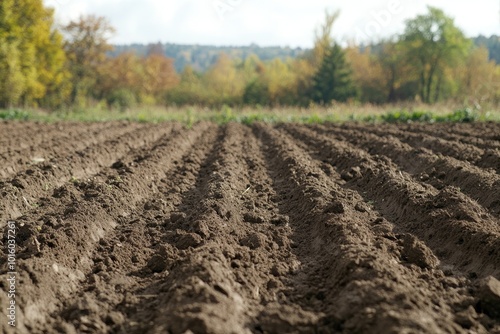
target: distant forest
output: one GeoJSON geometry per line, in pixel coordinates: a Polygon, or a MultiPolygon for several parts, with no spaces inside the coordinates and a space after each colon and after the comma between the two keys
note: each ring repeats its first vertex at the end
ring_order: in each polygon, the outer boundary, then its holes
{"type": "Polygon", "coordinates": [[[307,49],[275,46],[269,47],[261,47],[255,44],[248,46],[222,46],[200,45],[183,45],[167,43],[166,44],[159,43],[155,44],[145,44],[115,45],[113,51],[109,52],[109,56],[114,57],[126,52],[132,52],[139,56],[146,56],[152,48],[156,51],[161,51],[165,56],[174,60],[174,67],[179,74],[187,64],[197,71],[204,72],[216,63],[222,52],[233,59],[238,59],[245,60],[252,54],[257,55],[260,60],[265,61],[276,59],[286,60],[288,58],[295,58],[304,54],[307,49]]]}
{"type": "MultiPolygon", "coordinates": [[[[216,63],[221,53],[228,55],[231,59],[239,59],[244,60],[253,54],[263,61],[269,61],[277,58],[283,60],[304,55],[309,50],[304,48],[295,48],[275,46],[269,47],[261,47],[255,44],[248,46],[223,46],[201,45],[184,45],[168,43],[159,43],[155,44],[145,44],[115,45],[113,50],[108,53],[110,57],[115,57],[123,53],[132,52],[139,56],[146,56],[152,48],[162,52],[165,56],[174,60],[174,67],[179,74],[187,64],[197,71],[204,72],[216,63]]],[[[500,36],[495,35],[488,37],[481,35],[472,39],[474,44],[479,47],[486,47],[489,52],[489,59],[494,61],[500,65],[500,36]]],[[[362,46],[360,48],[362,52],[369,47],[374,51],[378,50],[377,46],[362,46]]]]}

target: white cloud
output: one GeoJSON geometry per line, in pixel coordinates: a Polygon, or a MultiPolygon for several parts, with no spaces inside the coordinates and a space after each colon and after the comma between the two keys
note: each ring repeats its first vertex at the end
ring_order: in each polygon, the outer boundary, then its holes
{"type": "Polygon", "coordinates": [[[371,38],[386,37],[402,31],[405,20],[426,12],[426,6],[431,5],[442,9],[449,15],[455,18],[456,24],[464,30],[467,35],[472,36],[482,33],[487,35],[499,33],[499,4],[497,0],[477,0],[473,3],[448,0],[418,1],[402,0],[353,0],[336,4],[328,0],[288,1],[284,0],[100,0],[45,0],[46,4],[56,8],[57,21],[64,23],[83,14],[93,14],[108,17],[117,30],[113,43],[145,43],[158,41],[184,43],[246,45],[253,42],[263,45],[311,46],[315,27],[322,22],[325,8],[332,10],[341,9],[341,15],[333,30],[336,37],[341,40],[361,39],[367,35],[371,38]],[[400,3],[400,11],[377,26],[377,14],[388,11],[389,3],[400,3]],[[221,19],[214,5],[217,1],[233,7],[221,7],[227,9],[221,19]]]}

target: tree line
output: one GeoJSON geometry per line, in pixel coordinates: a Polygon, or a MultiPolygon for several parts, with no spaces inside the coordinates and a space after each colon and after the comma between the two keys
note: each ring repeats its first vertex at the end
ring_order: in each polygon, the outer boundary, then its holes
{"type": "Polygon", "coordinates": [[[132,52],[114,53],[109,41],[115,31],[105,18],[90,15],[84,16],[61,27],[55,27],[52,9],[44,7],[42,0],[1,0],[0,5],[0,107],[24,106],[49,108],[86,107],[98,104],[114,108],[128,108],[137,105],[256,105],[265,106],[327,104],[336,102],[390,103],[400,101],[418,101],[429,103],[451,100],[469,104],[499,103],[500,99],[500,67],[491,59],[486,46],[476,46],[441,9],[430,7],[426,13],[406,21],[405,29],[401,34],[367,47],[339,44],[332,36],[332,29],[339,13],[326,13],[325,22],[316,30],[314,48],[288,58],[260,59],[255,53],[240,59],[221,52],[214,63],[205,71],[198,71],[187,64],[181,71],[175,68],[173,59],[166,56],[162,44],[153,44],[139,54],[132,52]]]}
{"type": "Polygon", "coordinates": [[[269,46],[263,47],[256,44],[252,44],[247,46],[225,46],[203,45],[189,45],[157,42],[156,44],[142,44],[114,45],[112,51],[108,52],[108,56],[115,57],[123,53],[132,52],[140,56],[146,56],[153,46],[157,50],[162,52],[165,56],[173,59],[175,69],[179,74],[188,65],[198,72],[206,72],[217,60],[221,53],[223,53],[234,59],[245,59],[252,55],[256,55],[261,61],[269,61],[278,58],[284,60],[301,56],[305,53],[306,49],[275,46],[269,46]]]}
{"type": "MultiPolygon", "coordinates": [[[[288,58],[297,58],[305,55],[310,49],[298,47],[294,48],[287,46],[261,46],[255,43],[245,46],[223,46],[209,45],[168,43],[156,42],[154,47],[162,51],[165,56],[173,59],[175,69],[179,74],[188,65],[197,71],[204,72],[210,68],[217,60],[221,53],[226,53],[230,58],[243,60],[247,58],[251,55],[255,55],[261,60],[265,62],[278,58],[284,61],[288,58]]],[[[494,35],[488,37],[481,35],[472,38],[473,46],[480,47],[485,47],[488,51],[490,60],[494,60],[498,64],[500,64],[500,36],[494,35]]],[[[153,47],[153,43],[133,43],[131,44],[113,44],[113,51],[107,52],[108,56],[115,57],[123,53],[131,52],[141,56],[147,55],[149,50],[153,47]]],[[[368,48],[372,51],[377,51],[380,43],[373,42],[369,44],[363,43],[358,46],[362,52],[368,48]]]]}

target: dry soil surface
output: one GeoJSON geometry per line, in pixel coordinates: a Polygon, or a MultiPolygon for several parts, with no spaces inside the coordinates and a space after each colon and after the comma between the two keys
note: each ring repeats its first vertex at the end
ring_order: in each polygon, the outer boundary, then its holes
{"type": "MultiPolygon", "coordinates": [[[[0,289],[9,290],[7,259],[8,221],[15,221],[17,333],[247,333],[500,333],[500,124],[378,125],[247,125],[199,123],[188,129],[177,123],[147,124],[120,122],[82,124],[0,122],[0,219],[2,251],[0,289]]],[[[7,323],[7,294],[1,293],[0,332],[13,332],[7,323]]]]}

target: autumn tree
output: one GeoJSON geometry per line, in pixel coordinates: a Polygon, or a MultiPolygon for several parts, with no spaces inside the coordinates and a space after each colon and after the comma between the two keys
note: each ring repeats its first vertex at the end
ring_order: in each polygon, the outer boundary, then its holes
{"type": "Polygon", "coordinates": [[[25,79],[22,73],[19,58],[19,51],[14,44],[6,43],[0,38],[0,107],[9,107],[18,104],[25,89],[25,79]]]}
{"type": "Polygon", "coordinates": [[[221,53],[217,61],[207,72],[204,76],[206,87],[213,95],[213,102],[229,103],[234,102],[235,97],[241,97],[243,93],[245,84],[243,78],[239,77],[235,63],[228,55],[221,53]]]}
{"type": "Polygon", "coordinates": [[[42,0],[1,0],[0,5],[0,105],[5,106],[21,103],[25,105],[37,105],[45,101],[55,105],[62,102],[64,98],[64,80],[68,78],[68,74],[64,69],[65,55],[62,45],[62,36],[54,27],[53,10],[43,6],[42,0]],[[59,95],[58,98],[47,99],[48,94],[59,95]]]}
{"type": "Polygon", "coordinates": [[[312,94],[312,79],[317,70],[315,68],[313,64],[306,58],[299,58],[294,60],[293,68],[296,77],[295,88],[294,86],[295,94],[295,104],[306,106],[310,103],[312,94]]]}
{"type": "Polygon", "coordinates": [[[199,104],[210,105],[211,93],[206,88],[202,74],[197,72],[190,66],[185,66],[180,76],[180,82],[165,94],[165,102],[168,104],[178,104],[182,105],[187,104],[199,104]]]}
{"type": "Polygon", "coordinates": [[[143,70],[140,58],[135,53],[128,52],[123,53],[116,57],[106,59],[98,68],[98,74],[96,78],[95,84],[92,89],[95,97],[99,99],[103,99],[107,101],[109,105],[113,107],[126,108],[134,106],[138,101],[138,97],[141,91],[143,82],[143,70]]]}
{"type": "Polygon", "coordinates": [[[142,61],[143,65],[143,69],[144,79],[142,87],[143,87],[146,94],[156,98],[157,99],[165,92],[171,89],[178,84],[179,78],[175,70],[172,59],[168,58],[161,54],[156,53],[152,53],[142,61]]]}
{"type": "Polygon", "coordinates": [[[63,28],[67,38],[65,45],[65,49],[68,57],[70,70],[72,74],[72,83],[73,85],[71,97],[73,102],[77,104],[86,104],[86,99],[93,94],[93,90],[95,86],[100,66],[102,66],[106,59],[106,53],[112,49],[109,40],[115,29],[110,25],[106,18],[90,15],[88,16],[81,16],[77,21],[72,21],[63,28]]]}
{"type": "Polygon", "coordinates": [[[270,103],[273,105],[291,104],[295,98],[295,89],[297,80],[297,76],[294,70],[294,64],[293,60],[282,61],[281,59],[274,59],[267,64],[264,78],[267,84],[270,103]]]}
{"type": "Polygon", "coordinates": [[[362,102],[381,103],[386,102],[389,94],[388,91],[388,76],[383,67],[378,57],[372,53],[370,48],[366,48],[362,51],[359,46],[353,45],[346,49],[346,57],[352,69],[353,81],[360,91],[360,98],[362,102]]]}
{"type": "Polygon", "coordinates": [[[314,45],[310,59],[311,62],[315,69],[317,69],[321,66],[326,55],[329,51],[334,43],[332,36],[333,30],[333,26],[340,14],[338,10],[331,13],[329,11],[325,11],[325,18],[323,24],[316,29],[315,34],[314,45]]]}
{"type": "Polygon", "coordinates": [[[401,38],[401,44],[405,51],[405,55],[409,64],[411,64],[419,79],[419,92],[423,101],[427,103],[437,101],[443,85],[443,81],[447,68],[452,67],[462,58],[466,55],[470,45],[470,40],[466,38],[461,30],[455,26],[453,19],[445,15],[442,10],[429,6],[427,15],[419,15],[415,18],[407,21],[405,31],[401,38]]]}
{"type": "Polygon", "coordinates": [[[459,88],[458,95],[464,99],[467,103],[474,104],[481,104],[485,102],[495,100],[500,97],[500,67],[493,60],[489,60],[489,55],[488,50],[484,47],[480,47],[472,50],[468,57],[466,58],[464,66],[461,66],[455,69],[455,80],[459,82],[459,88]]]}

